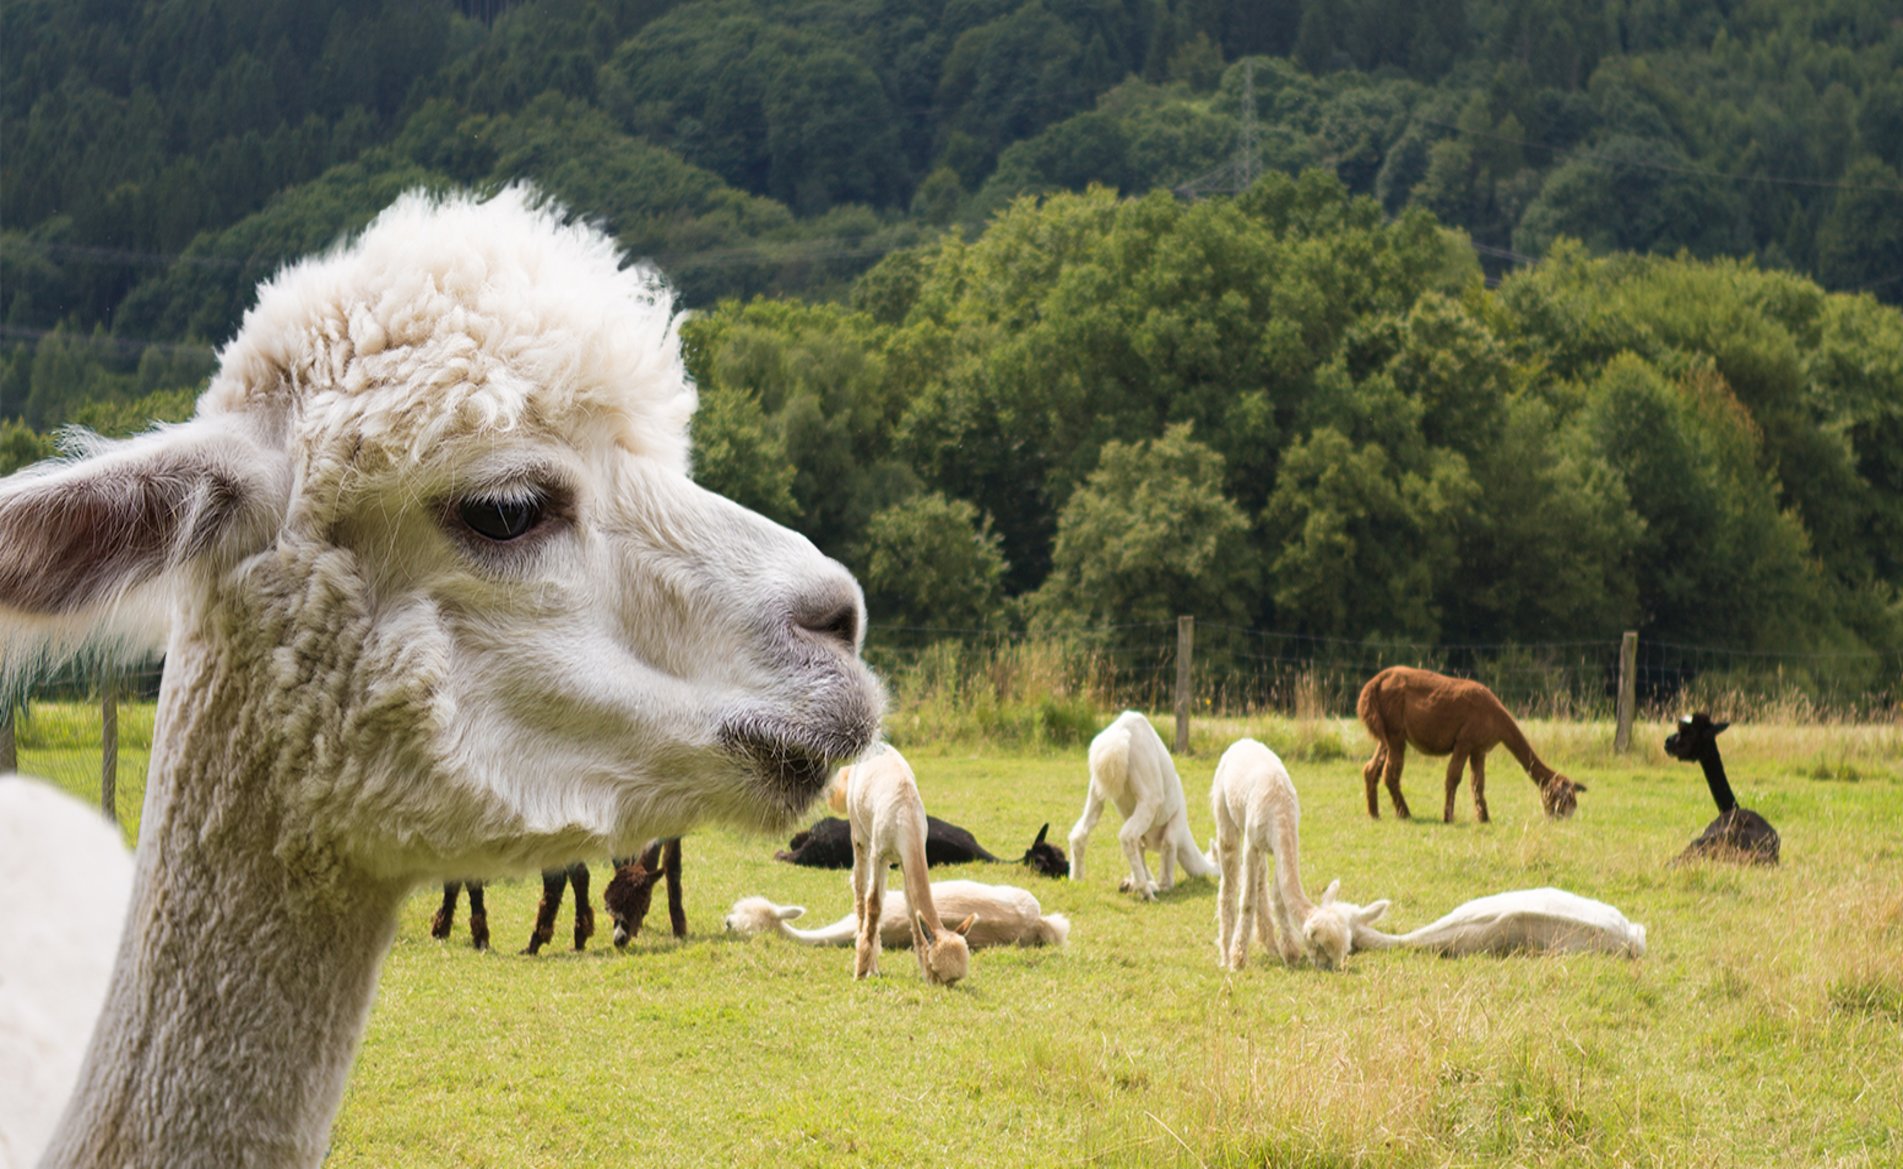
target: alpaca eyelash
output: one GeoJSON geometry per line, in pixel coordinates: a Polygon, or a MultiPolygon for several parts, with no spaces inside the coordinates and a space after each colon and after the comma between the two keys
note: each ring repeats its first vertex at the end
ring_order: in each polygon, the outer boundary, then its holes
{"type": "Polygon", "coordinates": [[[558,487],[537,485],[497,489],[447,499],[441,507],[442,524],[465,550],[493,564],[506,564],[522,552],[539,544],[573,516],[573,495],[558,487]]]}

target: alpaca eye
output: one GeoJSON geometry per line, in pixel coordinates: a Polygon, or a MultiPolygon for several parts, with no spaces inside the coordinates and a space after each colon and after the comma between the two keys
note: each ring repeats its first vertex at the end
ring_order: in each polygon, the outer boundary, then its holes
{"type": "Polygon", "coordinates": [[[532,497],[527,499],[478,498],[463,501],[458,505],[457,513],[462,522],[471,530],[486,539],[497,542],[511,541],[533,529],[543,518],[544,506],[541,499],[532,497]]]}

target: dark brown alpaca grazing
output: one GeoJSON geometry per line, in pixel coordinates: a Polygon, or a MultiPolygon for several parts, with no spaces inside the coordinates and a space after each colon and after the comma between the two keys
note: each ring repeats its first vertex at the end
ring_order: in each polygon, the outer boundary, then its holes
{"type": "Polygon", "coordinates": [[[1680,718],[1677,731],[1665,740],[1666,754],[1683,761],[1700,762],[1711,794],[1720,813],[1672,863],[1676,864],[1702,858],[1737,863],[1778,865],[1781,845],[1779,834],[1761,815],[1738,805],[1729,784],[1715,740],[1717,735],[1729,726],[1729,722],[1713,722],[1707,713],[1701,712],[1680,718]]]}
{"type": "Polygon", "coordinates": [[[1356,711],[1376,742],[1375,754],[1362,769],[1370,818],[1379,818],[1377,785],[1384,780],[1398,817],[1411,817],[1400,787],[1406,748],[1410,745],[1427,756],[1448,756],[1443,821],[1453,822],[1456,794],[1464,770],[1471,764],[1474,804],[1479,822],[1490,821],[1485,795],[1485,755],[1497,745],[1504,745],[1539,787],[1542,806],[1549,817],[1566,818],[1576,810],[1576,793],[1588,790],[1542,763],[1498,697],[1480,683],[1409,667],[1390,667],[1376,674],[1360,691],[1356,711]]]}
{"type": "MultiPolygon", "coordinates": [[[[619,947],[638,934],[651,904],[653,884],[666,877],[671,921],[675,937],[687,935],[680,883],[680,838],[651,841],[635,859],[614,859],[615,874],[603,896],[615,925],[615,943],[619,947]]],[[[589,871],[582,861],[570,866],[542,871],[543,893],[529,941],[521,953],[533,957],[553,939],[555,923],[566,889],[572,885],[575,895],[574,951],[583,951],[595,930],[589,871]]],[[[490,948],[484,901],[484,883],[477,880],[445,881],[442,903],[431,919],[430,936],[442,940],[451,935],[458,892],[465,887],[469,890],[471,942],[478,951],[490,948]]]]}
{"type": "Polygon", "coordinates": [[[615,924],[614,944],[621,948],[638,935],[651,905],[655,883],[665,877],[671,929],[674,937],[683,939],[688,933],[682,896],[681,875],[681,837],[651,841],[634,861],[617,863],[615,874],[604,891],[604,902],[615,924]]]}

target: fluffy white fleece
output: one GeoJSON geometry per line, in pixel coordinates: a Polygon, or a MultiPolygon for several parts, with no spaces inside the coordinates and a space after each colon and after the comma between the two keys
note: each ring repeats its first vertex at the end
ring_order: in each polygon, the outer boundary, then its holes
{"type": "Polygon", "coordinates": [[[132,863],[119,832],[98,811],[45,784],[15,776],[0,776],[0,945],[0,1167],[34,1164],[72,1089],[86,1044],[105,995],[132,885],[132,863]],[[42,912],[57,905],[57,915],[42,912]]]}

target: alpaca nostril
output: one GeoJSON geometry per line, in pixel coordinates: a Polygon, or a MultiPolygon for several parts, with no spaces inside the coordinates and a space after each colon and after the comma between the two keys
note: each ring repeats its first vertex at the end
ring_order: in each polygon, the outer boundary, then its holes
{"type": "Polygon", "coordinates": [[[850,651],[857,651],[861,624],[860,607],[856,597],[828,605],[817,605],[796,610],[792,620],[797,627],[826,639],[836,641],[850,651]]]}

